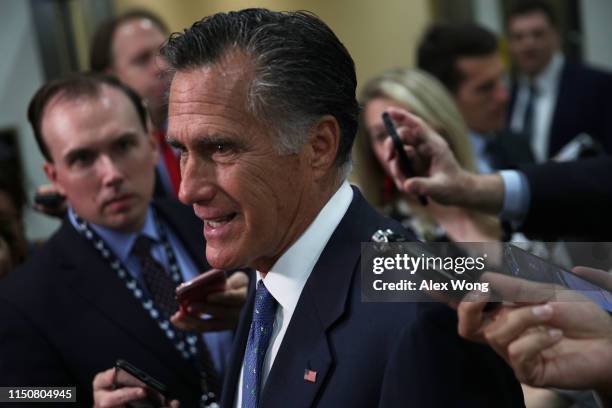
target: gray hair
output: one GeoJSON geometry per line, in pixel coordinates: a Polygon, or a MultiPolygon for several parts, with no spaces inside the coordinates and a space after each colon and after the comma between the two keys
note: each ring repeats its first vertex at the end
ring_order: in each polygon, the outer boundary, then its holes
{"type": "Polygon", "coordinates": [[[187,70],[213,64],[233,50],[244,51],[254,62],[253,77],[248,94],[246,108],[260,120],[276,130],[279,137],[279,152],[296,154],[306,141],[311,127],[324,115],[331,115],[338,121],[341,137],[335,163],[345,175],[350,167],[350,155],[358,124],[359,106],[355,98],[356,78],[354,63],[347,50],[328,26],[315,16],[307,12],[276,12],[264,9],[247,9],[241,11],[215,14],[198,21],[182,33],[174,33],[162,50],[174,71],[187,70]]]}

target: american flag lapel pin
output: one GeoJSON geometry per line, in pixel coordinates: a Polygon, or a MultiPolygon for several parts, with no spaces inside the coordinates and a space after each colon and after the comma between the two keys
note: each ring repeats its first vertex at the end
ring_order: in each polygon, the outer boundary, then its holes
{"type": "Polygon", "coordinates": [[[309,369],[305,369],[304,374],[304,380],[308,382],[314,383],[316,382],[317,372],[309,369]]]}

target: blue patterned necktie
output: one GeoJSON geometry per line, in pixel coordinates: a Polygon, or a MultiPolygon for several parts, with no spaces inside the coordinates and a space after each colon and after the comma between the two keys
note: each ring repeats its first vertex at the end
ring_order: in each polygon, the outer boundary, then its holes
{"type": "Polygon", "coordinates": [[[252,321],[250,329],[245,353],[242,392],[242,408],[257,408],[262,378],[263,363],[272,334],[275,317],[276,308],[278,303],[268,291],[263,281],[260,279],[256,290],[252,321]]]}
{"type": "MultiPolygon", "coordinates": [[[[141,273],[145,282],[146,287],[150,294],[154,304],[161,312],[163,318],[169,320],[172,315],[180,308],[175,297],[175,291],[176,283],[173,282],[163,266],[152,256],[152,248],[153,242],[148,236],[140,235],[136,240],[133,246],[132,252],[139,260],[141,268],[141,273]]],[[[194,345],[196,352],[194,358],[194,362],[200,371],[203,390],[208,400],[212,398],[211,394],[219,396],[221,387],[215,367],[208,348],[200,336],[198,336],[194,345]]],[[[185,340],[186,333],[179,330],[174,330],[179,339],[185,340]]]]}

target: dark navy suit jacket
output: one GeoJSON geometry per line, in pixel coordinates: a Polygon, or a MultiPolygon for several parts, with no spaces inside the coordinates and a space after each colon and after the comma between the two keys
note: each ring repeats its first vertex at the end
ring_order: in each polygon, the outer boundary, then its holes
{"type": "MultiPolygon", "coordinates": [[[[330,239],[306,283],[261,395],[259,408],[302,407],[411,407],[420,408],[443,407],[524,407],[520,387],[509,368],[492,352],[483,346],[467,342],[457,336],[456,313],[444,305],[433,303],[366,303],[361,301],[360,243],[370,241],[373,233],[380,228],[404,231],[399,224],[380,215],[372,209],[358,191],[354,188],[354,199],[347,212],[330,239]],[[317,372],[315,382],[304,381],[306,369],[317,372]]],[[[253,308],[253,281],[248,301],[240,321],[223,393],[222,407],[229,408],[233,406],[253,308]]]]}
{"type": "Polygon", "coordinates": [[[612,206],[612,156],[603,156],[597,158],[587,159],[564,163],[551,162],[539,165],[523,166],[519,168],[526,176],[530,190],[530,206],[521,230],[529,234],[545,239],[555,239],[562,238],[598,241],[612,241],[612,218],[610,214],[612,206]]]}
{"type": "MultiPolygon", "coordinates": [[[[114,366],[115,360],[121,358],[144,370],[167,385],[171,393],[181,398],[183,407],[196,407],[200,392],[198,374],[191,364],[184,360],[154,321],[87,240],[75,230],[69,221],[65,220],[61,227],[29,262],[0,282],[0,386],[77,386],[77,403],[69,406],[92,407],[92,381],[96,373],[114,366]]],[[[191,209],[175,201],[156,201],[157,211],[183,244],[200,270],[206,270],[202,224],[193,214],[191,209]]]]}
{"type": "Polygon", "coordinates": [[[515,133],[509,130],[503,130],[495,133],[494,137],[490,140],[486,148],[486,152],[489,158],[491,167],[495,170],[500,170],[509,169],[521,165],[534,163],[534,159],[529,140],[526,135],[519,133],[515,133]]]}
{"type": "MultiPolygon", "coordinates": [[[[586,133],[601,143],[607,153],[612,153],[612,75],[583,65],[565,61],[561,73],[559,87],[549,134],[549,147],[548,154],[551,158],[564,146],[574,138],[581,133],[586,133]]],[[[511,91],[511,99],[509,111],[509,116],[511,119],[516,99],[517,88],[515,84],[511,91]]]]}

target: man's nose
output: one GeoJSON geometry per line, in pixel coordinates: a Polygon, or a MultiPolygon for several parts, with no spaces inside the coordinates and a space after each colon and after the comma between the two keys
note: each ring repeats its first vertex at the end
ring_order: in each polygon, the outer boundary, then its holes
{"type": "Polygon", "coordinates": [[[214,197],[217,190],[215,182],[215,171],[211,164],[203,161],[189,159],[185,159],[181,164],[181,180],[178,197],[180,201],[185,204],[204,203],[211,201],[214,197]]]}
{"type": "Polygon", "coordinates": [[[124,181],[124,176],[122,171],[117,162],[113,160],[110,156],[106,155],[102,155],[99,159],[97,167],[98,167],[98,171],[101,175],[103,184],[106,186],[115,186],[120,184],[124,181]]]}
{"type": "Polygon", "coordinates": [[[504,104],[508,102],[509,96],[509,92],[507,87],[505,83],[501,80],[499,80],[496,86],[495,91],[495,99],[498,103],[502,103],[504,104]]]}

